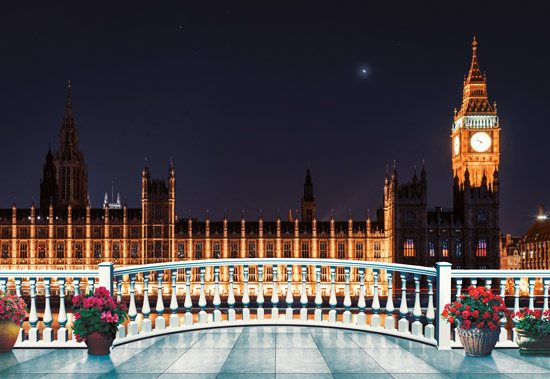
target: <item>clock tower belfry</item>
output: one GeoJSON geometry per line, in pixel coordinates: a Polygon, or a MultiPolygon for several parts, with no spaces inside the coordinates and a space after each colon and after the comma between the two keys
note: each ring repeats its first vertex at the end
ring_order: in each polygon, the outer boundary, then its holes
{"type": "Polygon", "coordinates": [[[454,121],[451,134],[452,156],[452,166],[454,175],[460,185],[464,184],[466,176],[468,170],[471,187],[479,187],[485,179],[488,186],[492,187],[495,178],[498,174],[500,153],[499,142],[499,136],[500,128],[497,113],[496,103],[491,104],[488,99],[486,76],[480,69],[477,54],[477,42],[475,36],[472,43],[472,60],[468,74],[464,82],[462,103],[459,111],[455,110],[454,121]]]}

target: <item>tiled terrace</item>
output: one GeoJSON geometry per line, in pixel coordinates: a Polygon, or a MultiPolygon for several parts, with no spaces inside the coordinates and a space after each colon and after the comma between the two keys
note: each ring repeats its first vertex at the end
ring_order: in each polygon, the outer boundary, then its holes
{"type": "Polygon", "coordinates": [[[87,356],[86,351],[79,349],[20,349],[10,353],[0,354],[0,378],[104,378],[117,377],[140,378],[172,377],[177,378],[397,378],[426,378],[546,378],[550,377],[550,357],[521,357],[516,349],[502,349],[493,351],[492,356],[480,358],[466,357],[463,350],[439,351],[434,347],[403,339],[370,333],[313,327],[271,326],[239,327],[187,332],[147,339],[115,347],[110,356],[101,357],[87,356]]]}

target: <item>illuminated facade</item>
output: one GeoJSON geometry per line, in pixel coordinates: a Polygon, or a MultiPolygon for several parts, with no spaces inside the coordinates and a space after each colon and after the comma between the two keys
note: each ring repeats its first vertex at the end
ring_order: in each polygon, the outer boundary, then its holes
{"type": "MultiPolygon", "coordinates": [[[[0,209],[0,268],[71,268],[94,267],[105,259],[119,265],[129,265],[192,259],[263,257],[326,258],[394,262],[430,266],[439,261],[449,261],[461,268],[497,268],[499,264],[498,194],[499,130],[496,108],[488,104],[485,77],[479,70],[474,40],[472,64],[465,83],[462,107],[456,114],[451,136],[453,146],[454,200],[453,209],[427,209],[427,175],[424,168],[407,183],[400,183],[395,166],[385,177],[383,206],[377,210],[376,220],[317,220],[312,177],[307,171],[301,203],[301,216],[286,220],[255,220],[219,221],[188,219],[178,219],[176,215],[176,177],[174,165],[170,162],[167,180],[152,179],[148,168],[144,167],[141,174],[141,208],[132,208],[106,201],[103,208],[91,208],[87,199],[87,180],[86,165],[78,144],[70,87],[59,140],[59,149],[54,153],[48,152],[41,182],[41,207],[0,209]]],[[[344,272],[338,270],[337,281],[343,282],[344,272]]],[[[256,276],[251,266],[251,281],[256,276]]],[[[280,280],[286,280],[284,270],[280,280]]]]}
{"type": "Polygon", "coordinates": [[[545,270],[550,268],[550,220],[547,215],[543,206],[540,206],[535,222],[530,227],[522,238],[519,244],[519,249],[521,256],[521,269],[541,269],[545,270]]]}

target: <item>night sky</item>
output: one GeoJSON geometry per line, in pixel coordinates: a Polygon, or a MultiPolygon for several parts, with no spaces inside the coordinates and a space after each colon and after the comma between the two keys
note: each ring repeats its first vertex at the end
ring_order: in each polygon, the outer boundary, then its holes
{"type": "Polygon", "coordinates": [[[159,6],[160,2],[85,2],[54,2],[20,5],[16,2],[3,3],[0,15],[0,129],[2,133],[0,207],[9,207],[14,199],[19,207],[29,207],[33,200],[39,204],[39,183],[49,142],[56,149],[65,101],[67,79],[73,82],[73,102],[80,142],[88,167],[91,206],[100,207],[105,192],[111,192],[111,181],[129,206],[139,206],[141,169],[146,156],[152,176],[166,178],[171,156],[177,169],[177,216],[205,218],[207,210],[211,219],[240,218],[243,208],[247,219],[257,219],[261,207],[264,218],[285,217],[289,208],[298,209],[306,168],[311,168],[320,219],[348,217],[350,208],[354,219],[364,219],[382,203],[385,167],[396,159],[400,180],[410,180],[415,166],[420,170],[423,159],[429,176],[429,206],[451,207],[452,180],[450,135],[453,111],[461,102],[463,78],[470,65],[472,35],[476,33],[481,69],[487,72],[490,101],[497,100],[501,126],[501,231],[521,234],[531,223],[539,202],[550,205],[549,110],[550,64],[548,9],[516,3],[515,8],[505,8],[501,2],[458,2],[453,7],[447,2],[388,2],[387,7],[367,1],[353,2],[181,1],[159,6]]]}

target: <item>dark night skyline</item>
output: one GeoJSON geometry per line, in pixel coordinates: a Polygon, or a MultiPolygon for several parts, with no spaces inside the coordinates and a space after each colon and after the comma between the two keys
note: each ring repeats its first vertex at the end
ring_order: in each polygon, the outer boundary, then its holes
{"type": "Polygon", "coordinates": [[[397,161],[400,181],[408,181],[425,159],[429,186],[429,206],[451,207],[452,184],[450,135],[453,109],[461,103],[462,80],[470,65],[472,34],[477,34],[480,66],[488,75],[489,100],[497,102],[501,126],[501,232],[524,233],[540,203],[549,204],[550,162],[545,151],[550,132],[546,126],[550,59],[546,21],[548,8],[507,8],[499,4],[476,3],[475,10],[462,4],[417,4],[382,6],[355,1],[336,8],[333,2],[298,2],[293,4],[181,2],[161,7],[134,2],[75,9],[74,3],[37,4],[31,9],[4,4],[0,24],[2,58],[0,62],[0,127],[2,131],[0,207],[9,207],[14,199],[20,208],[39,202],[39,183],[48,143],[56,147],[64,108],[67,79],[73,82],[73,102],[80,143],[87,163],[92,206],[99,207],[112,182],[130,206],[139,206],[141,168],[146,157],[152,176],[166,178],[171,156],[176,166],[178,217],[205,217],[207,208],[211,219],[239,217],[244,207],[246,219],[257,219],[260,207],[266,219],[299,207],[306,168],[311,168],[319,217],[347,218],[351,207],[353,219],[363,219],[382,202],[383,179],[387,164],[397,161]],[[366,77],[360,74],[361,67],[369,68],[366,77]]]}

